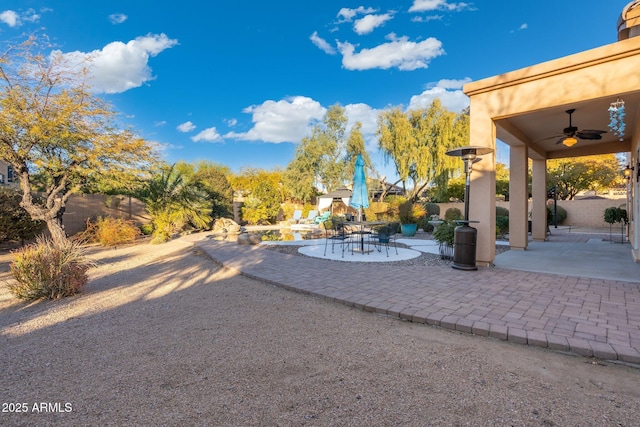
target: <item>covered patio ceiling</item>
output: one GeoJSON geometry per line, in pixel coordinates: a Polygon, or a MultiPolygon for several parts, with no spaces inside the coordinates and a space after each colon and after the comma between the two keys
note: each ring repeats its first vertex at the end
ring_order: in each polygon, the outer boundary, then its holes
{"type": "MultiPolygon", "coordinates": [[[[510,146],[519,146],[526,144],[529,150],[529,157],[536,159],[553,159],[589,155],[614,153],[631,151],[630,137],[634,134],[640,106],[640,90],[634,92],[622,93],[617,96],[625,102],[625,123],[626,127],[624,140],[620,141],[609,129],[609,107],[611,103],[616,101],[616,97],[609,97],[587,100],[529,112],[495,120],[497,138],[510,146]],[[593,129],[606,131],[600,140],[580,140],[572,147],[567,147],[558,141],[563,135],[563,129],[569,126],[569,115],[565,112],[570,109],[575,109],[572,118],[572,125],[580,130],[593,129]]],[[[539,95],[544,98],[544,92],[539,95]]]]}

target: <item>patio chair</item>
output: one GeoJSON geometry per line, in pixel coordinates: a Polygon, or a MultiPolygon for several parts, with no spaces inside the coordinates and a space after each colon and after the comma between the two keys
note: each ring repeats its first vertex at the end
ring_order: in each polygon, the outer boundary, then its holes
{"type": "Polygon", "coordinates": [[[370,239],[379,252],[381,252],[382,247],[385,247],[387,258],[389,255],[389,245],[392,244],[395,249],[396,255],[398,255],[397,247],[396,236],[399,226],[399,222],[390,222],[388,223],[374,228],[370,237],[370,239]]]}
{"type": "Polygon", "coordinates": [[[327,224],[330,221],[325,221],[321,223],[321,224],[325,231],[325,235],[326,237],[325,241],[324,256],[326,256],[329,241],[331,241],[331,248],[332,253],[334,253],[336,242],[340,244],[341,248],[342,258],[344,258],[345,247],[349,247],[348,246],[350,242],[351,236],[344,222],[333,221],[329,227],[327,224]]]}
{"type": "Polygon", "coordinates": [[[301,223],[310,224],[314,224],[317,216],[317,211],[315,210],[310,210],[306,218],[300,220],[301,223]]]}
{"type": "Polygon", "coordinates": [[[317,225],[318,225],[327,221],[331,215],[331,211],[327,211],[322,214],[323,215],[317,216],[316,216],[313,222],[317,225]]]}
{"type": "Polygon", "coordinates": [[[289,221],[289,222],[294,224],[299,222],[301,220],[303,211],[298,209],[297,208],[294,212],[293,216],[289,221]]]}

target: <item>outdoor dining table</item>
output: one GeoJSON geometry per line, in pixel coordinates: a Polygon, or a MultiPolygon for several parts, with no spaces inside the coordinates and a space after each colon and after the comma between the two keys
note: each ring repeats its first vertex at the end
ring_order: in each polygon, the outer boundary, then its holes
{"type": "Polygon", "coordinates": [[[354,226],[359,227],[359,230],[355,231],[354,234],[360,234],[360,247],[357,251],[362,253],[371,252],[371,250],[365,252],[364,245],[364,237],[366,233],[365,230],[367,227],[371,227],[373,226],[386,224],[386,221],[352,221],[348,222],[344,222],[345,226],[354,226]]]}

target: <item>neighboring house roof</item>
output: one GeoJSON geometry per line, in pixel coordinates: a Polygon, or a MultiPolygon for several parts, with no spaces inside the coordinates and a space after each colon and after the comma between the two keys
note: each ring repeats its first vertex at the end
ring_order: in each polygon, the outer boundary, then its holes
{"type": "Polygon", "coordinates": [[[326,198],[337,199],[350,198],[352,193],[353,192],[349,189],[345,188],[341,188],[326,194],[318,196],[318,198],[326,198]]]}

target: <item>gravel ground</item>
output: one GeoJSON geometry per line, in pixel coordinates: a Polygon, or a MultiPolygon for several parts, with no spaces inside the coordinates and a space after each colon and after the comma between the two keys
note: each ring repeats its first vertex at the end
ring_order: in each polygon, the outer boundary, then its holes
{"type": "MultiPolygon", "coordinates": [[[[288,291],[231,273],[215,265],[205,254],[180,240],[162,246],[143,244],[115,249],[91,249],[92,257],[99,262],[84,293],[71,298],[27,304],[13,300],[4,287],[0,288],[0,426],[386,426],[395,425],[428,426],[637,426],[640,413],[640,371],[624,365],[598,363],[593,360],[399,321],[288,291]]],[[[0,257],[0,284],[9,279],[5,257],[0,257]]]]}

